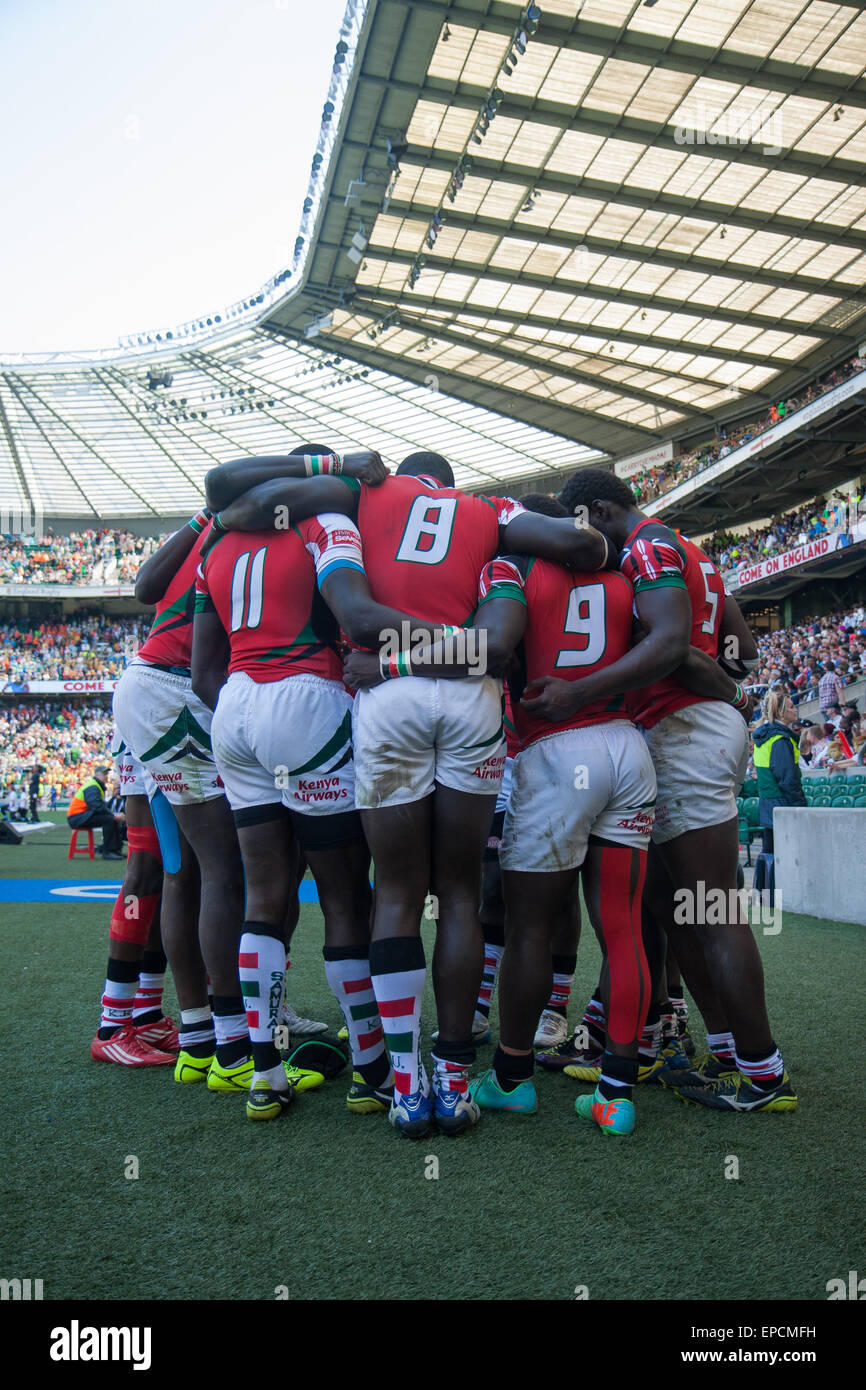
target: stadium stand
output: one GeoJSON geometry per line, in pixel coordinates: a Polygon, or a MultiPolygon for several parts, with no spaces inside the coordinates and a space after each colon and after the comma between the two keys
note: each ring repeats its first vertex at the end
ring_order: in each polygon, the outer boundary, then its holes
{"type": "Polygon", "coordinates": [[[742,563],[761,560],[836,531],[848,529],[850,519],[860,516],[866,506],[866,500],[859,492],[846,496],[816,497],[812,503],[772,519],[768,525],[736,535],[723,533],[716,534],[702,546],[724,573],[742,563]]]}
{"type": "Polygon", "coordinates": [[[92,775],[94,767],[105,761],[111,742],[112,721],[107,702],[90,701],[74,704],[58,701],[38,701],[0,706],[0,784],[3,806],[7,809],[10,793],[26,793],[30,769],[39,764],[43,769],[41,806],[46,806],[52,803],[51,789],[56,788],[56,804],[66,800],[79,782],[92,775]]]}
{"type": "Polygon", "coordinates": [[[120,676],[129,656],[140,644],[147,632],[148,622],[146,618],[112,617],[94,611],[78,614],[68,620],[25,623],[12,621],[0,623],[0,682],[14,684],[30,681],[106,679],[120,676]]]}
{"type": "Polygon", "coordinates": [[[695,450],[683,453],[664,464],[644,470],[628,480],[641,504],[655,500],[676,485],[693,477],[737,448],[753,440],[784,418],[841,384],[863,368],[865,361],[858,355],[810,385],[802,392],[772,406],[763,418],[727,429],[720,427],[717,438],[695,450]]]}
{"type": "Polygon", "coordinates": [[[39,537],[3,536],[0,545],[0,584],[39,583],[86,584],[120,584],[133,582],[139,566],[157,547],[163,537],[156,539],[126,532],[94,529],[67,535],[46,534],[39,537]]]}

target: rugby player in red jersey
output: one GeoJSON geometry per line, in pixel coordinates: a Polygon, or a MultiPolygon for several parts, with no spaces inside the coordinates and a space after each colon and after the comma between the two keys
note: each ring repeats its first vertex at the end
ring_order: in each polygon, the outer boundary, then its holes
{"type": "MultiPolygon", "coordinates": [[[[585,704],[577,714],[555,724],[528,712],[519,699],[527,683],[552,670],[563,671],[568,682],[580,681],[624,657],[631,644],[633,594],[619,574],[577,572],[547,561],[511,555],[493,560],[482,569],[476,625],[486,636],[488,661],[497,666],[517,654],[518,672],[509,676],[515,725],[520,739],[500,851],[507,932],[500,974],[500,1040],[491,1069],[472,1085],[472,1094],[481,1107],[519,1113],[535,1113],[533,1042],[541,1009],[549,996],[553,928],[569,910],[583,869],[584,888],[607,949],[611,980],[607,1046],[598,1091],[578,1101],[578,1110],[610,1133],[630,1133],[635,1121],[630,1091],[637,1077],[637,1046],[649,1001],[649,977],[641,941],[640,906],[656,783],[645,743],[629,719],[622,698],[585,704]]],[[[368,657],[350,657],[346,673],[361,679],[375,678],[368,657]]]]}
{"type": "MultiPolygon", "coordinates": [[[[190,669],[198,543],[209,526],[209,513],[201,512],[165,542],[141,568],[136,581],[136,598],[157,608],[151,632],[121,678],[114,697],[114,716],[122,741],[143,768],[146,779],[162,791],[182,832],[175,873],[166,861],[162,909],[163,939],[172,968],[181,1009],[180,1048],[174,1075],[179,1082],[207,1081],[210,1090],[227,1091],[247,1088],[251,1071],[248,1036],[237,974],[237,945],[243,914],[242,868],[232,819],[213,758],[210,733],[211,713],[192,691],[190,669]],[[190,920],[191,878],[196,878],[200,869],[200,907],[190,920]],[[209,1002],[205,967],[209,976],[213,1013],[209,1002]]],[[[159,827],[159,802],[153,804],[159,827]]]]}
{"type": "MultiPolygon", "coordinates": [[[[488,1021],[505,942],[505,912],[499,856],[505,815],[510,799],[513,762],[521,747],[511,708],[509,686],[507,680],[504,689],[503,725],[506,742],[506,764],[484,857],[479,914],[484,936],[484,969],[473,1022],[473,1040],[477,1043],[487,1042],[491,1036],[488,1021]]],[[[555,1048],[566,1040],[567,1032],[567,1012],[574,975],[581,924],[579,890],[576,886],[571,899],[554,928],[551,943],[552,984],[549,998],[541,1014],[534,1040],[536,1049],[555,1048]]],[[[525,510],[558,517],[567,516],[566,508],[554,497],[539,492],[521,495],[520,501],[525,510]]]]}
{"type": "Polygon", "coordinates": [[[683,1098],[718,1109],[792,1111],[797,1103],[767,1018],[762,962],[753,935],[737,898],[738,835],[735,797],[744,777],[749,752],[746,726],[737,709],[748,712],[748,701],[717,664],[720,640],[736,621],[716,567],[694,544],[640,511],[627,484],[604,470],[586,470],[573,475],[560,495],[568,509],[583,508],[592,525],[602,530],[621,555],[621,571],[632,581],[638,618],[647,600],[666,602],[682,596],[689,602],[692,656],[701,670],[696,685],[686,689],[682,672],[639,689],[633,668],[642,643],[615,669],[602,670],[569,691],[562,682],[546,680],[534,707],[548,718],[560,719],[589,699],[609,698],[618,691],[633,690],[630,704],[635,720],[644,730],[659,782],[653,839],[658,866],[648,877],[647,904],[653,920],[668,933],[687,982],[695,981],[695,1000],[706,1008],[710,1064],[703,1072],[689,1072],[677,1089],[683,1098]],[[695,906],[716,889],[734,909],[719,922],[697,921],[680,926],[674,912],[676,890],[695,906]],[[711,989],[699,980],[701,961],[694,951],[698,940],[711,989]]]}
{"type": "Polygon", "coordinates": [[[129,851],[122,884],[111,914],[109,933],[109,953],[99,1027],[89,1049],[93,1060],[135,1067],[174,1064],[179,1046],[177,1028],[162,1012],[162,999],[166,962],[160,931],[160,904],[163,882],[163,856],[150,808],[150,797],[156,789],[146,786],[143,770],[115,731],[111,755],[119,778],[119,793],[124,799],[129,851]]]}
{"type": "Polygon", "coordinates": [[[283,935],[294,884],[295,837],[315,878],[325,922],[325,973],[346,1021],[355,1069],[347,1106],[358,1114],[388,1109],[394,1091],[371,979],[369,853],[355,806],[350,697],[343,684],[338,621],[352,642],[375,643],[382,628],[411,621],[405,612],[374,603],[365,580],[359,532],[345,516],[330,513],[280,530],[223,532],[205,545],[199,570],[192,663],[194,689],[215,709],[212,731],[215,754],[234,815],[246,876],[246,915],[238,959],[255,1067],[246,1113],[253,1120],[277,1118],[290,1104],[294,1091],[275,1046],[284,975],[283,935]],[[225,643],[229,646],[228,679],[223,688],[225,643]]]}
{"type": "MultiPolygon", "coordinates": [[[[436,679],[383,684],[355,698],[356,799],[376,866],[376,894],[370,968],[395,1072],[395,1100],[388,1118],[407,1137],[423,1137],[434,1120],[441,1131],[457,1135],[478,1119],[478,1108],[468,1095],[467,1071],[475,1056],[470,1032],[483,961],[483,939],[477,916],[481,861],[504,764],[500,683],[486,676],[457,688],[436,679]],[[420,1008],[426,969],[419,922],[429,890],[438,903],[437,940],[432,969],[439,1019],[432,1098],[419,1053],[420,1008]]],[[[589,527],[577,529],[569,518],[556,519],[527,513],[509,499],[471,497],[454,488],[450,465],[437,454],[413,454],[380,487],[360,486],[337,476],[291,481],[285,462],[232,465],[207,476],[209,498],[221,507],[219,524],[250,529],[273,524],[278,509],[288,507],[293,518],[330,507],[356,517],[365,547],[365,566],[374,598],[430,623],[466,624],[475,609],[479,569],[502,548],[544,551],[554,558],[599,569],[609,562],[607,543],[589,527]],[[225,499],[244,491],[252,479],[257,486],[229,506],[225,499]]],[[[315,467],[330,470],[341,460],[326,459],[315,467]]],[[[397,630],[391,648],[394,659],[403,635],[397,630]]]]}

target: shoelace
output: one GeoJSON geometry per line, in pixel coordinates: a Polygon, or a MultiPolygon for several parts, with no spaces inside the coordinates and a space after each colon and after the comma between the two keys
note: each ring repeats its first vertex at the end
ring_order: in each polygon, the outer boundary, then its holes
{"type": "Polygon", "coordinates": [[[155,1050],[149,1045],[137,1036],[131,1026],[126,1026],[107,1041],[122,1044],[132,1054],[138,1056],[146,1056],[155,1050]]]}

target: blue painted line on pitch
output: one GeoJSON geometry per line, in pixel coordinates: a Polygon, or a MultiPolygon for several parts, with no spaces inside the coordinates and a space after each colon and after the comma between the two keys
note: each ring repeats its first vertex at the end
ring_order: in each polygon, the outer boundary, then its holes
{"type": "MultiPolygon", "coordinates": [[[[122,881],[30,879],[0,879],[0,903],[25,903],[104,902],[109,903],[114,901],[122,885],[122,881]]],[[[301,902],[318,902],[318,897],[315,882],[306,879],[300,886],[299,896],[301,902]]]]}

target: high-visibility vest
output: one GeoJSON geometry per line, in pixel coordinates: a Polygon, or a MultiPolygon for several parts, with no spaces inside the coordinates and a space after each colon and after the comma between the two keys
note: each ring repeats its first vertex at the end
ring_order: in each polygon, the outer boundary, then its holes
{"type": "Polygon", "coordinates": [[[795,766],[799,764],[800,755],[798,743],[794,738],[786,734],[776,734],[760,744],[755,743],[753,759],[757,780],[759,797],[770,799],[777,799],[781,797],[781,790],[770,768],[770,763],[772,748],[775,742],[780,738],[789,738],[792,745],[795,766]]]}
{"type": "Polygon", "coordinates": [[[99,788],[100,796],[104,801],[104,792],[102,786],[95,777],[91,777],[77,790],[70,804],[67,814],[68,817],[86,812],[89,808],[84,798],[84,793],[89,787],[94,786],[99,788]]]}

